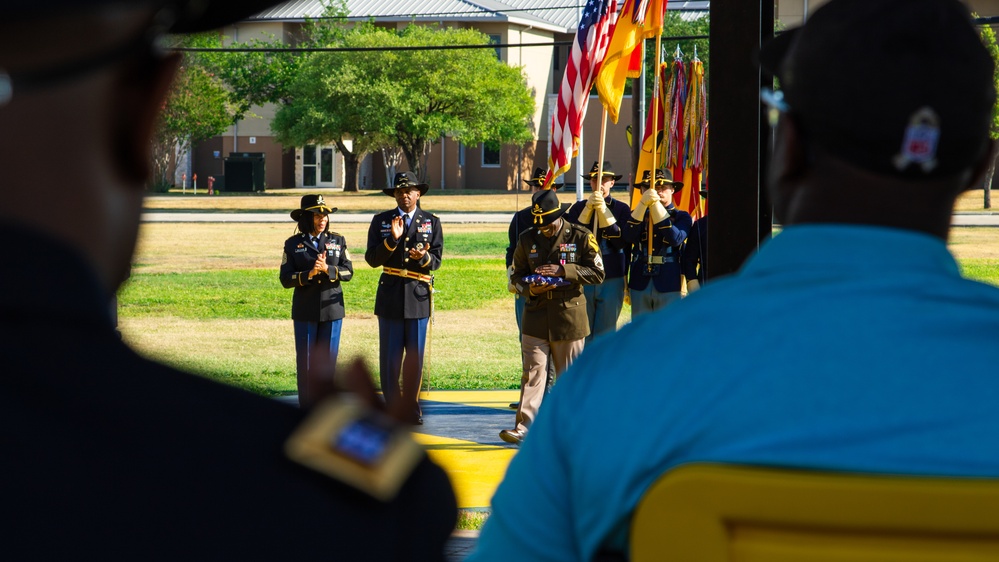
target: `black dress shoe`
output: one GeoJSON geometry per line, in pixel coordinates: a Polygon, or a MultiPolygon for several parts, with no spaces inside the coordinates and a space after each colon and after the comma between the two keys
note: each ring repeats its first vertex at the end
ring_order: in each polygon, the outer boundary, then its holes
{"type": "Polygon", "coordinates": [[[500,431],[499,436],[504,441],[519,446],[521,445],[526,434],[526,432],[515,429],[513,430],[504,430],[500,431]]]}
{"type": "Polygon", "coordinates": [[[510,409],[519,409],[520,403],[521,402],[513,402],[515,403],[510,403],[509,406],[510,409]]]}
{"type": "Polygon", "coordinates": [[[422,415],[421,415],[417,417],[416,421],[416,425],[424,425],[424,421],[422,415]]]}

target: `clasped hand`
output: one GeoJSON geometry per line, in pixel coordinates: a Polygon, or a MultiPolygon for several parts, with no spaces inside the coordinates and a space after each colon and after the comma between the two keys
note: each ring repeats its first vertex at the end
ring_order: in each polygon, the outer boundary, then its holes
{"type": "Polygon", "coordinates": [[[590,208],[596,211],[601,212],[606,208],[606,202],[601,192],[594,191],[592,192],[585,205],[590,208]]]}
{"type": "MultiPolygon", "coordinates": [[[[559,264],[543,264],[534,269],[534,273],[548,277],[564,277],[565,273],[565,269],[559,264]]],[[[531,284],[529,289],[532,295],[539,295],[557,288],[554,284],[540,283],[538,284],[531,284]]]]}
{"type": "Polygon", "coordinates": [[[309,279],[320,273],[327,273],[328,275],[329,270],[326,261],[326,252],[321,252],[318,256],[312,269],[309,274],[309,279]]]}

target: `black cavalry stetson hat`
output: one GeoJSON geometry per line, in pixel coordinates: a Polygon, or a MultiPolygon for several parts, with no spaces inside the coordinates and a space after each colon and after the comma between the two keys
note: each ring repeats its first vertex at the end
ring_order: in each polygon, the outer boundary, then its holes
{"type": "Polygon", "coordinates": [[[309,212],[319,214],[331,214],[336,212],[337,208],[327,206],[322,195],[314,194],[310,194],[302,196],[299,209],[292,210],[290,215],[293,220],[298,221],[304,212],[309,212]]]}
{"type": "MultiPolygon", "coordinates": [[[[663,169],[657,169],[655,172],[655,185],[660,186],[658,185],[672,184],[674,190],[677,191],[683,188],[684,184],[681,182],[673,181],[672,174],[669,170],[663,169]]],[[[644,170],[642,181],[634,184],[637,187],[648,187],[650,184],[650,170],[644,170]]]]}
{"type": "Polygon", "coordinates": [[[424,183],[419,183],[414,173],[408,171],[397,173],[394,178],[393,187],[383,189],[383,192],[387,195],[394,197],[396,189],[411,187],[417,188],[422,196],[426,193],[429,188],[429,185],[424,183]]]}
{"type": "Polygon", "coordinates": [[[531,213],[533,218],[532,223],[533,226],[546,226],[550,224],[560,217],[567,210],[568,206],[560,204],[555,190],[542,190],[535,193],[532,197],[532,202],[531,213]]]}
{"type": "MultiPolygon", "coordinates": [[[[532,178],[523,180],[524,182],[533,187],[543,187],[543,183],[547,175],[546,171],[540,167],[536,167],[532,178]]],[[[562,187],[565,184],[559,183],[554,183],[550,188],[556,190],[562,187]]]]}
{"type": "MultiPolygon", "coordinates": [[[[622,179],[622,175],[616,174],[615,175],[612,164],[608,161],[604,161],[603,165],[602,174],[604,176],[613,176],[615,181],[622,179]]],[[[589,172],[583,175],[584,178],[591,179],[597,174],[599,168],[598,166],[598,162],[595,161],[589,172]]]]}

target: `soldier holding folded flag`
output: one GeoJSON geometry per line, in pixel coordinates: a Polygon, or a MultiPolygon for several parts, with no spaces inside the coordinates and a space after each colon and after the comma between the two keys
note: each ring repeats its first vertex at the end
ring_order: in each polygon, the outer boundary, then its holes
{"type": "Polygon", "coordinates": [[[583,350],[585,337],[590,333],[586,312],[583,286],[603,282],[604,270],[599,247],[594,236],[587,230],[561,218],[566,208],[560,204],[554,190],[542,190],[532,196],[533,227],[521,233],[513,258],[513,271],[511,278],[517,291],[526,298],[522,329],[523,369],[520,404],[517,411],[515,429],[500,431],[500,438],[517,446],[522,442],[542,402],[549,356],[554,365],[556,380],[583,350]]]}

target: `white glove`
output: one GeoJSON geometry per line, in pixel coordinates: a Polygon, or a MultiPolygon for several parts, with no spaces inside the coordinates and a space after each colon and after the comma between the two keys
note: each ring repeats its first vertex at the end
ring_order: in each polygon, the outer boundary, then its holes
{"type": "Polygon", "coordinates": [[[650,207],[654,203],[661,201],[658,192],[653,188],[649,188],[641,195],[640,203],[646,207],[650,207]]]}
{"type": "Polygon", "coordinates": [[[586,205],[598,212],[606,209],[606,205],[605,200],[601,192],[593,191],[591,194],[586,205]]]}
{"type": "Polygon", "coordinates": [[[616,218],[607,206],[602,194],[595,192],[592,193],[590,200],[593,205],[594,212],[596,213],[597,223],[599,228],[606,228],[612,225],[616,224],[616,218]]]}
{"type": "Polygon", "coordinates": [[[512,293],[517,293],[517,289],[513,283],[512,278],[514,271],[514,266],[512,265],[507,268],[508,282],[508,291],[512,293]]]}
{"type": "Polygon", "coordinates": [[[643,192],[639,201],[632,213],[632,218],[637,222],[641,222],[645,215],[645,210],[651,205],[659,200],[659,196],[655,189],[650,187],[643,192]]]}
{"type": "Polygon", "coordinates": [[[640,201],[632,211],[631,216],[634,221],[638,222],[642,222],[646,213],[647,207],[640,201]]]}
{"type": "Polygon", "coordinates": [[[691,279],[686,282],[687,290],[688,294],[695,292],[699,289],[699,283],[697,279],[691,279]]]}
{"type": "Polygon", "coordinates": [[[587,225],[591,224],[593,214],[594,210],[593,205],[592,198],[586,200],[584,207],[580,213],[578,220],[579,224],[587,225]]]}
{"type": "Polygon", "coordinates": [[[660,201],[656,201],[649,207],[651,218],[653,224],[658,224],[664,221],[669,217],[668,213],[666,209],[660,201]]]}

